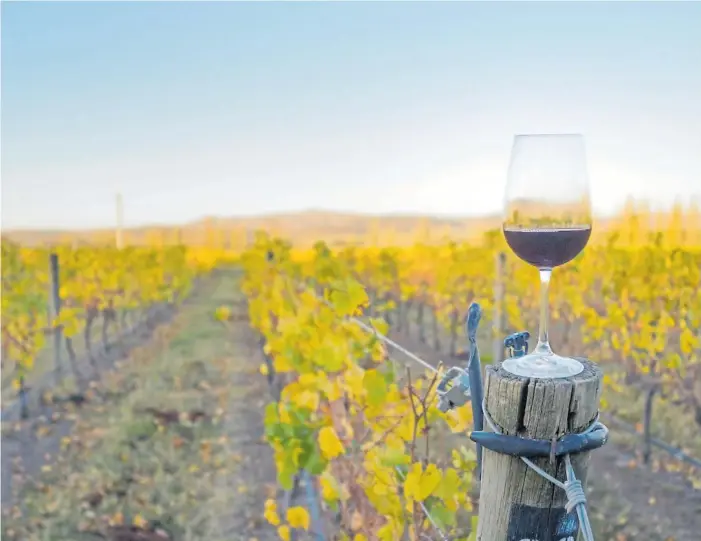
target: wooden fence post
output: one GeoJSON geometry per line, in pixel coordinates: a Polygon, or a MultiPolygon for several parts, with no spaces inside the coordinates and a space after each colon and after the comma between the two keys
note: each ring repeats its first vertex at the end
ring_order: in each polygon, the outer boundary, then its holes
{"type": "Polygon", "coordinates": [[[61,309],[59,268],[59,259],[57,253],[51,253],[49,257],[50,275],[50,283],[49,300],[50,308],[49,312],[52,319],[53,335],[54,376],[56,385],[61,381],[63,369],[61,353],[62,343],[62,326],[53,326],[53,322],[59,317],[61,309]]]}
{"type": "Polygon", "coordinates": [[[652,452],[652,445],[651,440],[652,436],[651,432],[652,422],[653,402],[655,396],[658,391],[658,384],[653,384],[648,390],[646,395],[644,412],[643,425],[644,436],[643,437],[644,442],[643,453],[643,461],[645,465],[649,465],[652,452]]]}
{"type": "Polygon", "coordinates": [[[502,362],[504,349],[503,342],[504,312],[503,308],[504,288],[504,278],[506,257],[504,252],[499,251],[496,255],[495,270],[494,297],[494,313],[492,337],[493,342],[492,351],[492,363],[502,362]]]}
{"type": "Polygon", "coordinates": [[[432,322],[433,345],[433,349],[437,352],[441,353],[441,347],[438,316],[435,308],[431,308],[432,322]]]}
{"type": "Polygon", "coordinates": [[[426,337],[424,325],[424,319],[425,303],[422,297],[418,304],[417,320],[418,332],[418,339],[420,343],[425,344],[426,342],[426,337]]]}
{"type": "MultiPolygon", "coordinates": [[[[584,371],[570,378],[542,379],[520,377],[506,371],[498,364],[486,367],[485,397],[486,409],[503,434],[550,440],[561,437],[566,434],[582,432],[593,422],[597,415],[602,385],[602,373],[597,365],[585,359],[579,359],[584,365],[584,371]]],[[[477,541],[576,541],[578,533],[577,511],[567,514],[565,510],[566,497],[563,491],[531,469],[519,458],[484,449],[477,541]]],[[[535,464],[561,481],[565,480],[564,457],[559,457],[552,466],[549,458],[532,459],[535,464]]],[[[588,452],[570,456],[578,479],[585,483],[588,464],[588,452]]]]}

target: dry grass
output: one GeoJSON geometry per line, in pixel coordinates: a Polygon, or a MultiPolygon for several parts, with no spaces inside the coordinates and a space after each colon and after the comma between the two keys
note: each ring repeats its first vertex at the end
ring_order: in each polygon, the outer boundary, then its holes
{"type": "MultiPolygon", "coordinates": [[[[135,351],[105,378],[91,401],[80,409],[62,413],[77,418],[71,434],[61,440],[61,452],[41,473],[25,483],[14,500],[22,504],[9,509],[2,522],[3,540],[50,540],[110,539],[177,540],[224,540],[218,520],[232,503],[230,486],[217,481],[237,471],[242,457],[231,452],[225,435],[228,405],[243,389],[228,385],[229,374],[238,365],[231,356],[231,342],[227,336],[228,329],[214,319],[214,309],[233,294],[236,278],[229,273],[214,283],[195,300],[187,303],[171,325],[161,328],[149,344],[135,351]],[[125,525],[136,525],[130,533],[125,525]],[[119,533],[133,537],[116,537],[119,533]]],[[[51,438],[51,421],[37,427],[37,437],[51,438]]]]}

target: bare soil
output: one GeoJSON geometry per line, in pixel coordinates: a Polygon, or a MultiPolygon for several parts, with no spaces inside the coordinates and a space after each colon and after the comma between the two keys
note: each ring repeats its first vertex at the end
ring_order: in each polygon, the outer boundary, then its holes
{"type": "MultiPolygon", "coordinates": [[[[14,497],[13,480],[35,476],[45,464],[50,463],[59,450],[61,439],[71,433],[76,415],[65,415],[63,404],[43,404],[40,396],[43,390],[39,388],[31,395],[29,419],[3,422],[1,443],[2,483],[1,499],[3,508],[12,504],[14,497]],[[37,432],[45,432],[39,427],[51,425],[51,434],[38,436],[37,432]]],[[[164,305],[155,310],[145,322],[122,337],[107,350],[95,354],[95,359],[99,372],[103,374],[113,369],[118,361],[126,359],[131,351],[147,343],[157,328],[171,321],[175,313],[174,307],[164,305]]],[[[78,369],[86,380],[93,374],[87,358],[83,358],[78,364],[78,369]]],[[[65,386],[57,393],[68,395],[69,386],[65,386]]],[[[45,386],[49,380],[43,382],[45,386]]]]}
{"type": "Polygon", "coordinates": [[[238,272],[227,271],[209,281],[208,285],[188,299],[169,323],[161,326],[151,337],[141,336],[144,347],[132,349],[124,360],[116,364],[110,378],[111,397],[62,411],[58,422],[37,418],[24,422],[16,433],[3,440],[3,474],[16,482],[3,508],[2,539],[26,541],[96,539],[187,541],[239,541],[278,539],[275,530],[262,518],[265,500],[278,494],[270,449],[263,441],[263,413],[270,396],[265,378],[257,371],[263,359],[246,320],[244,299],[237,289],[238,272]],[[154,531],[126,532],[135,516],[147,519],[149,529],[163,523],[165,532],[154,531]],[[226,324],[216,320],[214,311],[225,304],[238,316],[226,324]],[[201,411],[204,421],[182,423],[182,413],[201,411]],[[124,527],[107,525],[123,512],[124,527]],[[114,480],[127,479],[127,485],[114,492],[114,480]],[[97,537],[89,537],[83,528],[102,531],[97,537]]]}

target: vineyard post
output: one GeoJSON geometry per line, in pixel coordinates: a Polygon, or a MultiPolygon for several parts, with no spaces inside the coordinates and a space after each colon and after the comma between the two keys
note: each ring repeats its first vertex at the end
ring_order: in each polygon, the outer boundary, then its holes
{"type": "Polygon", "coordinates": [[[506,258],[504,252],[499,251],[496,255],[495,268],[494,297],[493,341],[492,356],[492,362],[495,363],[502,361],[503,351],[503,324],[504,316],[503,312],[504,282],[505,262],[506,258]]]}
{"type": "Polygon", "coordinates": [[[658,386],[654,383],[648,390],[645,401],[643,429],[644,431],[644,441],[643,460],[644,464],[649,465],[652,451],[651,432],[654,397],[658,391],[658,386]]]}
{"type": "MultiPolygon", "coordinates": [[[[579,374],[568,378],[542,379],[521,377],[504,370],[500,363],[486,367],[485,396],[485,410],[503,434],[553,442],[565,435],[583,432],[597,419],[603,374],[597,365],[585,359],[579,359],[585,369],[579,374]]],[[[579,527],[576,512],[567,513],[565,507],[567,499],[564,491],[527,466],[518,456],[500,453],[484,448],[477,541],[523,541],[575,541],[579,527]]],[[[550,457],[531,459],[535,464],[556,479],[565,480],[565,456],[556,456],[552,450],[550,457]]],[[[588,451],[569,455],[578,479],[585,484],[588,465],[588,451]]]]}
{"type": "Polygon", "coordinates": [[[53,345],[54,367],[55,383],[58,384],[61,378],[63,369],[62,364],[61,352],[62,338],[62,327],[59,325],[54,326],[53,323],[59,318],[61,308],[60,289],[59,266],[59,259],[57,253],[51,253],[49,257],[50,275],[50,290],[49,294],[50,314],[52,319],[53,333],[53,345]]]}
{"type": "Polygon", "coordinates": [[[121,250],[123,247],[123,199],[121,193],[117,193],[115,198],[116,208],[116,217],[115,240],[116,249],[121,250]]]}

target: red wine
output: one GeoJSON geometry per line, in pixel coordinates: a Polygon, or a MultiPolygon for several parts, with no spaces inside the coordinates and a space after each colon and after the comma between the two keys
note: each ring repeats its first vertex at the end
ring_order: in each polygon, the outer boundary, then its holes
{"type": "Polygon", "coordinates": [[[532,265],[541,268],[545,267],[550,268],[562,265],[572,260],[584,249],[591,235],[591,226],[580,226],[578,227],[569,227],[542,229],[520,229],[504,227],[505,238],[512,251],[521,259],[532,265]]]}

